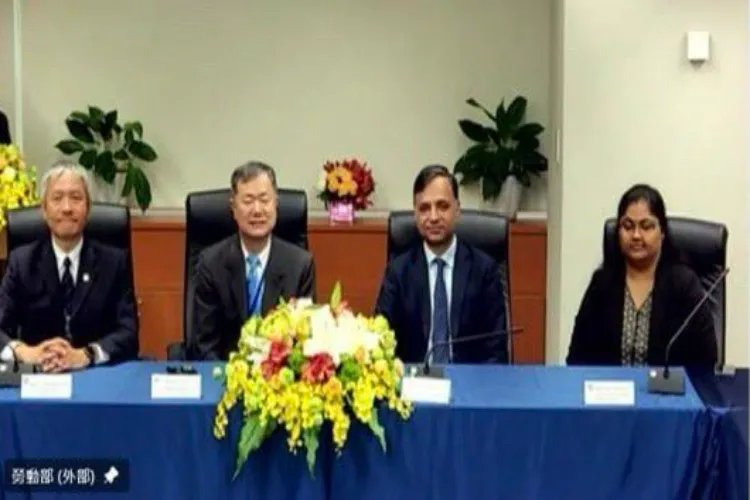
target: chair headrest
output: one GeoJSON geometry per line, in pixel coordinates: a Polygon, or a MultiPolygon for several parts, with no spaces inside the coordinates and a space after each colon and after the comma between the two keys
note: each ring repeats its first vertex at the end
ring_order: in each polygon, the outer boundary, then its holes
{"type": "MultiPolygon", "coordinates": [[[[458,238],[467,243],[482,250],[499,262],[507,262],[507,249],[509,233],[509,223],[508,218],[498,213],[469,209],[463,209],[456,224],[455,231],[458,238]]],[[[413,211],[391,211],[388,222],[388,256],[389,260],[422,241],[417,229],[413,211]]]]}
{"type": "MultiPolygon", "coordinates": [[[[237,227],[231,213],[230,204],[231,189],[220,189],[190,193],[186,199],[186,229],[190,244],[203,249],[237,232],[237,227]]],[[[304,190],[279,189],[278,195],[279,201],[276,226],[273,231],[276,236],[307,249],[307,196],[304,190]]]]}
{"type": "MultiPolygon", "coordinates": [[[[89,217],[85,230],[86,235],[102,243],[126,250],[130,250],[131,237],[130,226],[130,211],[126,206],[110,203],[94,202],[91,206],[89,217]]],[[[7,238],[8,252],[20,246],[49,236],[49,229],[42,216],[42,212],[39,206],[14,209],[7,212],[7,238]]]]}
{"type": "MultiPolygon", "coordinates": [[[[724,224],[703,220],[684,217],[668,217],[669,230],[674,244],[684,256],[699,276],[714,272],[717,266],[722,269],[726,266],[726,248],[728,236],[728,229],[724,224]]],[[[612,258],[619,249],[616,220],[611,218],[605,222],[604,235],[604,253],[605,259],[612,258]]]]}

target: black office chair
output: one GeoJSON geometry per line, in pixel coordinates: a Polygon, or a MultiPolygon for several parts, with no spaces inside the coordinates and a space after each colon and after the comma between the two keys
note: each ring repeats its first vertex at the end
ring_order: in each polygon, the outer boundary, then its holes
{"type": "MultiPolygon", "coordinates": [[[[456,225],[455,231],[458,237],[469,244],[483,251],[493,258],[498,264],[503,286],[508,336],[507,341],[508,357],[509,363],[513,363],[513,331],[518,329],[512,329],[510,299],[511,295],[509,257],[509,233],[510,223],[507,217],[497,213],[477,210],[463,209],[456,225]]],[[[389,261],[421,241],[414,217],[414,211],[395,211],[390,213],[388,223],[387,260],[389,261]]]]}
{"type": "MultiPolygon", "coordinates": [[[[131,242],[130,213],[128,207],[113,203],[93,202],[91,206],[88,221],[84,231],[84,238],[90,238],[126,251],[128,258],[128,263],[131,289],[135,292],[131,242]]],[[[41,239],[50,237],[49,229],[42,216],[41,208],[36,206],[9,210],[6,215],[7,219],[7,249],[8,255],[18,247],[41,239]]]]}
{"type": "MultiPolygon", "coordinates": [[[[167,354],[168,360],[184,360],[193,356],[191,349],[193,318],[194,275],[200,252],[209,246],[237,233],[237,227],[230,210],[229,201],[231,193],[230,188],[189,193],[185,201],[186,222],[186,237],[183,297],[183,342],[168,345],[167,354]]],[[[302,190],[278,189],[279,200],[277,222],[273,232],[275,236],[306,249],[308,248],[307,229],[307,194],[302,190]]]]}
{"type": "MultiPolygon", "coordinates": [[[[728,229],[724,224],[685,217],[668,217],[668,223],[674,244],[697,274],[705,290],[711,286],[725,269],[726,265],[726,252],[728,236],[728,229]]],[[[709,302],[714,320],[718,351],[718,364],[723,367],[725,359],[725,347],[726,327],[725,323],[726,307],[726,281],[722,280],[713,292],[709,302]]],[[[610,218],[605,223],[604,230],[603,247],[605,259],[620,251],[618,243],[616,219],[610,218]]]]}

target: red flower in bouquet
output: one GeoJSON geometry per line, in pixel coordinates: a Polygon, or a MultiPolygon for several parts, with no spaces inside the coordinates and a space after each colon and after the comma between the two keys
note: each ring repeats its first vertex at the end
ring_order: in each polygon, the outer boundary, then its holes
{"type": "Polygon", "coordinates": [[[326,353],[322,353],[310,356],[303,366],[301,376],[302,380],[311,383],[324,383],[335,374],[335,365],[330,355],[326,353]]]}
{"type": "Polygon", "coordinates": [[[269,378],[278,373],[284,366],[291,352],[290,347],[285,342],[273,341],[271,344],[268,356],[261,364],[261,369],[264,377],[269,378]]]}

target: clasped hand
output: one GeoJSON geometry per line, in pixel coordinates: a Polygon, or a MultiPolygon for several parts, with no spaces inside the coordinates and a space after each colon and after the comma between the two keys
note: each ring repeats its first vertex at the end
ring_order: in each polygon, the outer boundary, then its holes
{"type": "Polygon", "coordinates": [[[45,341],[35,346],[30,346],[22,344],[15,347],[15,352],[19,362],[40,365],[45,373],[57,373],[85,368],[90,364],[89,358],[83,349],[79,349],[73,348],[67,340],[61,337],[55,337],[55,338],[45,341]]]}

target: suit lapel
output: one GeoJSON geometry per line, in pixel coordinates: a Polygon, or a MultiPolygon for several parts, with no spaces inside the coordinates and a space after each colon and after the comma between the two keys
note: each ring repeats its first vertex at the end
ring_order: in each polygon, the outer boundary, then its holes
{"type": "Polygon", "coordinates": [[[49,239],[41,245],[40,258],[40,277],[45,290],[49,293],[50,296],[55,297],[57,293],[60,281],[59,271],[57,265],[57,261],[53,251],[51,242],[49,239]]]}
{"type": "Polygon", "coordinates": [[[411,281],[417,289],[415,295],[419,303],[420,323],[422,327],[422,332],[425,339],[429,339],[432,319],[431,314],[431,302],[427,262],[427,258],[422,245],[416,248],[411,268],[413,273],[411,281]]]}
{"type": "Polygon", "coordinates": [[[280,297],[284,296],[284,279],[286,274],[284,264],[283,247],[276,244],[276,240],[272,237],[268,261],[263,276],[263,295],[261,307],[262,314],[266,314],[278,304],[280,297]]]}
{"type": "MultiPolygon", "coordinates": [[[[470,254],[467,248],[459,241],[457,244],[456,253],[454,261],[454,267],[452,271],[452,284],[450,314],[451,338],[455,339],[458,336],[461,313],[465,290],[469,281],[469,275],[472,268],[470,254]]],[[[476,332],[476,334],[491,333],[489,332],[476,332]]]]}
{"type": "Polygon", "coordinates": [[[226,262],[226,266],[229,276],[231,295],[237,310],[239,310],[243,323],[247,319],[248,313],[247,286],[244,256],[241,246],[239,234],[230,243],[228,250],[228,258],[226,262]]]}
{"type": "Polygon", "coordinates": [[[72,303],[72,316],[75,316],[85,301],[96,278],[96,271],[97,251],[85,238],[81,251],[78,269],[72,303]]]}

